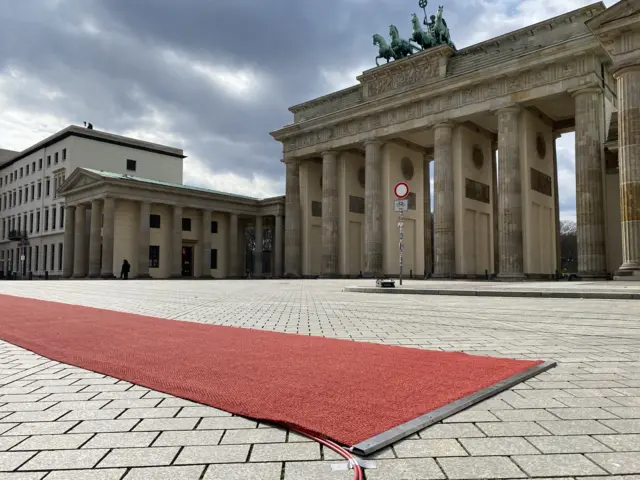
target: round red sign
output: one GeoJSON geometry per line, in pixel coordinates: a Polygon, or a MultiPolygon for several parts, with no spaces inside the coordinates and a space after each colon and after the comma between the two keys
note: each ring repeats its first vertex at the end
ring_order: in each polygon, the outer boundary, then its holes
{"type": "Polygon", "coordinates": [[[395,185],[394,189],[394,193],[395,195],[398,199],[402,199],[407,197],[409,193],[409,187],[407,183],[403,182],[400,182],[395,185]]]}

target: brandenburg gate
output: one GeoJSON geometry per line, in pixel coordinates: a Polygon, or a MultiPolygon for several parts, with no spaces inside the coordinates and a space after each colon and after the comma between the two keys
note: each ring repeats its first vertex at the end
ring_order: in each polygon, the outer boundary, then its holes
{"type": "Polygon", "coordinates": [[[388,41],[379,33],[373,36],[379,66],[363,72],[355,86],[291,107],[294,122],[271,134],[282,146],[286,169],[285,274],[291,276],[394,276],[399,274],[397,215],[394,211],[393,185],[402,180],[410,186],[409,209],[404,216],[404,271],[418,277],[471,278],[494,274],[500,279],[551,278],[559,267],[559,216],[556,138],[565,132],[575,131],[576,198],[580,278],[640,278],[640,0],[624,0],[608,8],[600,2],[459,50],[455,48],[441,8],[427,19],[425,0],[421,0],[425,20],[413,16],[410,38],[403,39],[401,29],[391,26],[388,41]],[[432,216],[430,162],[433,166],[433,214],[432,216]]]}

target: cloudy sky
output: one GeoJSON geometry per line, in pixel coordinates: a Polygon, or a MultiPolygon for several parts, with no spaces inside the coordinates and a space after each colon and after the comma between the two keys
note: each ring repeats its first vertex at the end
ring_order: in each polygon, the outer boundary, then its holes
{"type": "MultiPolygon", "coordinates": [[[[406,36],[410,27],[409,14],[421,11],[414,0],[4,0],[0,16],[0,148],[21,150],[68,125],[91,121],[95,128],[183,148],[187,156],[184,183],[261,197],[284,193],[284,170],[280,164],[281,148],[267,133],[291,122],[290,106],[356,83],[355,76],[372,66],[376,52],[370,41],[372,32],[387,33],[389,23],[402,25],[406,36]]],[[[588,0],[449,0],[444,2],[446,19],[457,47],[463,47],[592,3],[588,0]]],[[[562,218],[575,219],[573,134],[558,139],[562,218]]],[[[428,5],[429,14],[438,7],[435,0],[428,5]]]]}

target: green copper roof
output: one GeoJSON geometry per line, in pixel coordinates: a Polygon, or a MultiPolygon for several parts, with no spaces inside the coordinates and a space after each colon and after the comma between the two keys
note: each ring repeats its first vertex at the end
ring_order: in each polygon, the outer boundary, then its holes
{"type": "Polygon", "coordinates": [[[87,168],[83,168],[83,170],[93,173],[102,177],[121,180],[127,180],[154,185],[170,187],[190,191],[223,195],[242,199],[259,201],[258,198],[224,192],[197,187],[189,186],[181,184],[161,181],[134,176],[127,174],[122,174],[87,168]]]}

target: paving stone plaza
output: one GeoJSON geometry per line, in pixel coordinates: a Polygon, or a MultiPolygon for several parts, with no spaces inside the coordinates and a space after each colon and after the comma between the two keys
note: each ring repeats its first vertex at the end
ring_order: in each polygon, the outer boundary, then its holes
{"type": "MultiPolygon", "coordinates": [[[[374,455],[376,468],[366,470],[366,480],[488,479],[503,478],[585,478],[640,479],[640,301],[576,299],[394,295],[343,292],[346,286],[371,285],[365,280],[177,281],[88,282],[1,282],[0,293],[150,315],[163,318],[330,337],[484,355],[558,361],[558,367],[429,428],[374,455]]],[[[0,480],[150,479],[211,480],[350,480],[353,473],[330,468],[345,462],[340,457],[295,433],[242,418],[47,359],[5,343],[0,344],[0,480]]],[[[595,283],[582,288],[640,290],[640,286],[595,283]]],[[[579,287],[566,283],[544,284],[546,289],[579,287]]]]}

